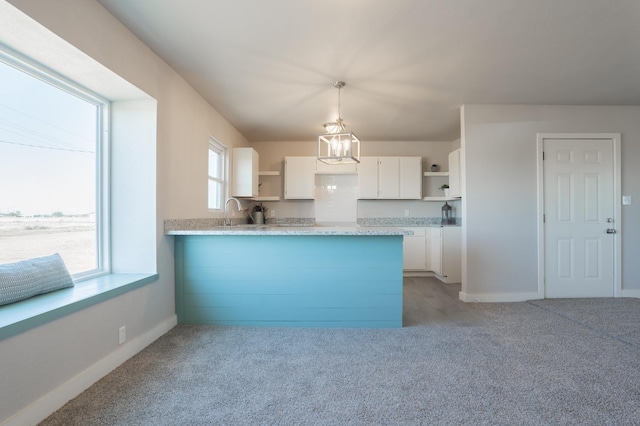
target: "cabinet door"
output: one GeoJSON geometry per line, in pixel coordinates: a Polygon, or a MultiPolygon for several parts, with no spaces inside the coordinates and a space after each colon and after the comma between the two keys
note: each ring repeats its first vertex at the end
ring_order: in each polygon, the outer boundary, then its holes
{"type": "Polygon", "coordinates": [[[447,283],[457,283],[461,282],[461,227],[453,226],[442,228],[442,270],[441,275],[447,277],[443,280],[447,283]]]}
{"type": "Polygon", "coordinates": [[[361,157],[358,169],[358,199],[374,199],[378,198],[378,157],[361,157]]]}
{"type": "Polygon", "coordinates": [[[433,271],[431,253],[432,255],[431,238],[431,233],[430,228],[426,228],[425,231],[425,251],[426,249],[425,256],[425,270],[429,271],[433,271]]]}
{"type": "Polygon", "coordinates": [[[448,157],[449,165],[449,195],[453,197],[461,197],[461,181],[460,158],[460,148],[450,153],[448,157]]]}
{"type": "Polygon", "coordinates": [[[407,228],[414,232],[414,235],[405,235],[403,238],[403,270],[423,271],[426,270],[426,261],[425,228],[407,228]]]}
{"type": "Polygon", "coordinates": [[[259,171],[259,157],[257,152],[252,148],[234,148],[232,151],[232,188],[231,195],[235,197],[258,197],[259,179],[258,175],[259,171]]]}
{"type": "Polygon", "coordinates": [[[379,157],[378,162],[378,194],[380,199],[396,199],[400,198],[400,157],[379,157]]]}
{"type": "Polygon", "coordinates": [[[401,191],[399,195],[401,199],[422,199],[422,157],[400,157],[399,162],[400,183],[399,187],[401,191]]]}
{"type": "Polygon", "coordinates": [[[442,228],[429,228],[430,236],[430,262],[431,270],[436,273],[440,275],[442,274],[442,228]]]}
{"type": "Polygon", "coordinates": [[[285,157],[284,190],[284,199],[314,199],[315,185],[315,177],[316,157],[285,157]]]}

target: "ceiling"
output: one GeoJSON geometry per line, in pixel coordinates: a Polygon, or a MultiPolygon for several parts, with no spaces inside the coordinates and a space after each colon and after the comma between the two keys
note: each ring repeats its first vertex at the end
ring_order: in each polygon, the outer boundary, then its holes
{"type": "Polygon", "coordinates": [[[342,92],[342,116],[348,129],[365,141],[451,141],[460,136],[460,105],[470,104],[640,105],[640,1],[632,0],[189,0],[98,0],[104,6],[183,77],[251,142],[313,140],[323,131],[322,124],[337,119],[338,90],[332,86],[336,79],[347,82],[342,92]]]}

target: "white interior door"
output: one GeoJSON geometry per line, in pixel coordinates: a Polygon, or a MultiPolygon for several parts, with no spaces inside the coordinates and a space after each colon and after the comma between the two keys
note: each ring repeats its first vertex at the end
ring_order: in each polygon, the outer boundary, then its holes
{"type": "Polygon", "coordinates": [[[544,139],[544,202],[545,276],[545,298],[570,297],[613,297],[615,288],[614,271],[615,233],[614,178],[614,144],[612,139],[544,139]]]}

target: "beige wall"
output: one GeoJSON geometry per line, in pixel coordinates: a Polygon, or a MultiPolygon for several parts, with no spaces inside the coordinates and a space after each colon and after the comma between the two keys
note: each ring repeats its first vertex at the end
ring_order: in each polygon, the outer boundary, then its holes
{"type": "MultiPolygon", "coordinates": [[[[206,207],[207,152],[209,136],[214,137],[229,147],[247,145],[245,138],[234,128],[177,74],[94,0],[13,0],[8,3],[0,2],[0,42],[16,49],[109,98],[120,102],[114,103],[114,134],[125,135],[127,126],[136,126],[126,122],[127,110],[138,109],[141,116],[156,120],[155,130],[139,126],[137,130],[142,138],[157,137],[150,145],[144,141],[114,141],[115,155],[121,158],[141,152],[147,154],[144,160],[129,165],[129,171],[134,178],[125,183],[145,195],[148,206],[124,196],[122,183],[114,184],[116,204],[138,203],[137,214],[122,214],[120,207],[115,215],[116,247],[128,247],[125,232],[130,240],[151,248],[140,260],[146,263],[142,272],[150,272],[149,266],[160,274],[159,281],[0,342],[0,423],[43,398],[55,394],[56,389],[127,348],[133,342],[174,318],[174,291],[173,240],[163,234],[163,219],[211,216],[206,207]],[[127,344],[118,346],[117,329],[122,323],[127,325],[127,344]],[[144,179],[136,180],[136,168],[144,169],[144,179]]],[[[127,256],[115,255],[114,270],[132,272],[127,256]]]]}
{"type": "MultiPolygon", "coordinates": [[[[536,106],[514,105],[466,105],[463,110],[462,141],[466,178],[466,191],[463,195],[463,232],[466,236],[466,260],[462,291],[468,295],[470,300],[503,300],[529,298],[537,293],[538,280],[537,229],[537,178],[536,133],[621,133],[622,162],[621,166],[622,194],[640,197],[640,169],[636,166],[640,158],[640,106],[536,106]]],[[[636,261],[640,256],[640,211],[637,200],[633,206],[621,206],[622,220],[617,237],[622,239],[622,288],[627,296],[640,296],[640,264],[636,261]]]]}

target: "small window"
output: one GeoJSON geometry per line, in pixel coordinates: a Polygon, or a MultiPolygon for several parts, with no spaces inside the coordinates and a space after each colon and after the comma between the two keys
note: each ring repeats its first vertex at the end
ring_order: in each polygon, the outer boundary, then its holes
{"type": "Polygon", "coordinates": [[[44,70],[22,58],[0,52],[0,263],[7,263],[59,253],[75,279],[108,272],[108,230],[107,203],[108,187],[102,171],[107,169],[107,139],[103,133],[107,126],[109,106],[106,100],[99,98],[85,89],[44,70]]]}
{"type": "Polygon", "coordinates": [[[221,144],[211,138],[209,145],[208,172],[208,208],[214,210],[221,210],[224,201],[225,193],[225,176],[226,155],[227,149],[221,144]]]}

